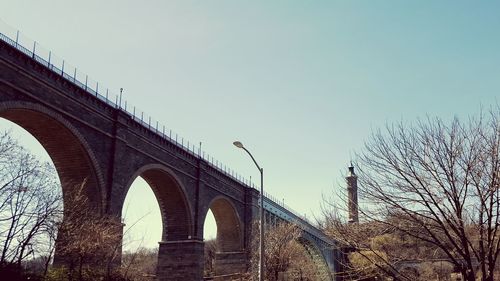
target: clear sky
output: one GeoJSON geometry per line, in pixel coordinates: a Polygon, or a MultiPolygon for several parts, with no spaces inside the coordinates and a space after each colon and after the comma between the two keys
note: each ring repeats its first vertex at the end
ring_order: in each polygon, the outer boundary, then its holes
{"type": "MultiPolygon", "coordinates": [[[[428,115],[449,118],[456,116],[464,118],[498,101],[500,91],[500,1],[244,1],[138,1],[0,0],[0,19],[52,51],[115,92],[124,87],[124,98],[192,142],[203,142],[203,149],[244,176],[258,179],[258,172],[250,158],[231,144],[237,139],[242,141],[265,170],[265,189],[308,218],[318,214],[322,194],[328,195],[343,182],[343,177],[351,155],[360,150],[371,131],[392,122],[411,120],[428,115]]],[[[138,191],[138,197],[146,191],[138,191]]]]}

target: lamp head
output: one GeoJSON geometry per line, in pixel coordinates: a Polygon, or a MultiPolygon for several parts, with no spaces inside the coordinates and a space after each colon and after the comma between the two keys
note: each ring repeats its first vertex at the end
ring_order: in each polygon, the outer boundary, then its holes
{"type": "Polygon", "coordinates": [[[239,148],[243,148],[243,144],[239,141],[234,141],[233,144],[234,145],[239,148]]]}

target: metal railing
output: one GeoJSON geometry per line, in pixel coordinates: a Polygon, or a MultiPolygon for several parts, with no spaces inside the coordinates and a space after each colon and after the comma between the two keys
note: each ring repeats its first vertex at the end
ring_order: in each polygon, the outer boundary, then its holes
{"type": "MultiPolygon", "coordinates": [[[[201,149],[201,144],[198,146],[193,143],[188,141],[149,116],[145,112],[140,110],[134,106],[130,106],[125,100],[122,100],[122,96],[114,93],[73,66],[40,45],[35,41],[23,35],[17,30],[11,27],[0,20],[0,40],[10,45],[37,62],[80,88],[86,92],[110,106],[127,114],[136,122],[147,130],[172,143],[190,155],[203,160],[212,168],[229,177],[247,187],[257,189],[254,183],[239,174],[201,149]]],[[[304,216],[300,215],[291,208],[284,204],[284,200],[280,200],[265,192],[264,197],[285,209],[301,219],[312,225],[312,223],[304,216]]]]}
{"type": "Polygon", "coordinates": [[[290,207],[284,203],[284,199],[280,200],[264,191],[265,201],[273,203],[281,207],[289,213],[290,213],[291,220],[287,220],[293,223],[303,230],[308,232],[321,239],[325,241],[330,241],[332,240],[328,237],[314,225],[314,223],[305,216],[301,215],[295,211],[290,207]]]}

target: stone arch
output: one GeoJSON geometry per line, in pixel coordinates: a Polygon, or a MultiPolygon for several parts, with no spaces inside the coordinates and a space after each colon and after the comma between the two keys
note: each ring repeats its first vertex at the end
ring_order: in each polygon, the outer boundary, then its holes
{"type": "Polygon", "coordinates": [[[202,214],[204,213],[202,229],[209,209],[213,212],[217,227],[216,250],[214,263],[215,275],[226,275],[241,274],[247,271],[246,255],[244,248],[243,230],[244,228],[236,207],[230,199],[225,196],[219,195],[212,199],[202,214]]]}
{"type": "Polygon", "coordinates": [[[320,280],[333,280],[332,275],[329,268],[327,263],[321,251],[315,242],[312,241],[303,236],[302,236],[297,239],[300,245],[302,245],[313,262],[314,263],[319,274],[320,280]]]}
{"type": "Polygon", "coordinates": [[[162,236],[162,242],[171,241],[177,241],[191,239],[193,231],[192,223],[191,208],[186,196],[186,190],[174,172],[166,166],[159,164],[149,164],[138,169],[133,175],[127,184],[126,189],[123,195],[122,202],[124,201],[130,187],[136,178],[140,176],[146,181],[153,191],[159,205],[161,214],[163,227],[162,236]]]}
{"type": "Polygon", "coordinates": [[[229,199],[221,195],[214,198],[210,203],[205,211],[203,218],[204,223],[209,208],[212,211],[217,225],[217,246],[218,252],[239,252],[243,251],[243,229],[241,220],[235,207],[229,199]]]}
{"type": "Polygon", "coordinates": [[[90,208],[94,209],[99,213],[103,213],[105,204],[105,193],[103,176],[97,160],[90,146],[80,132],[69,122],[61,115],[45,107],[38,104],[26,102],[5,102],[0,104],[0,117],[15,123],[30,133],[44,147],[52,161],[58,174],[62,186],[63,197],[76,187],[85,182],[86,195],[89,199],[90,208]]]}

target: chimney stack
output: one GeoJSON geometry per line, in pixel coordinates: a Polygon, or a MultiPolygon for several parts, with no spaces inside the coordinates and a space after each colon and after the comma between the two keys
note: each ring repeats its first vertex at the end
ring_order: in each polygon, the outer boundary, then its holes
{"type": "Polygon", "coordinates": [[[348,195],[348,201],[349,223],[358,223],[358,211],[357,180],[357,175],[355,174],[353,165],[351,164],[348,168],[348,174],[346,178],[348,195]]]}

